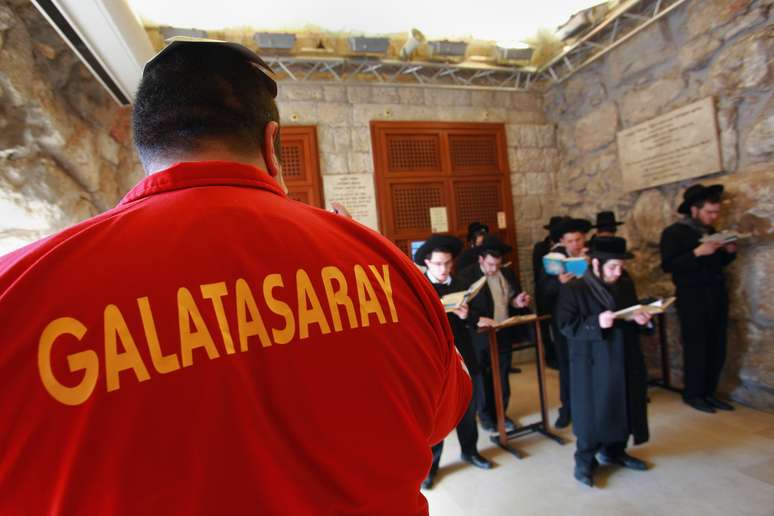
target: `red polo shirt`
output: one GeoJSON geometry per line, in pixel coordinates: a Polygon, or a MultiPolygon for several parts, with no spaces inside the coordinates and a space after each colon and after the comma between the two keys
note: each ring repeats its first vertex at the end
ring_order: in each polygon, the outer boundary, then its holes
{"type": "Polygon", "coordinates": [[[141,181],[116,208],[0,259],[0,514],[161,514],[426,514],[428,505],[418,489],[431,463],[429,446],[441,440],[457,423],[469,402],[470,388],[437,296],[415,266],[384,237],[348,219],[289,200],[267,173],[252,166],[227,162],[181,163],[141,181]]]}

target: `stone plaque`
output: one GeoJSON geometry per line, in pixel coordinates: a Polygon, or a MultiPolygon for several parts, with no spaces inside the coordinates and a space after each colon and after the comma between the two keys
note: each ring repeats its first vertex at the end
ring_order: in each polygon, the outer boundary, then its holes
{"type": "Polygon", "coordinates": [[[624,190],[632,191],[706,175],[720,171],[722,167],[713,99],[708,97],[617,133],[617,143],[624,190]]]}
{"type": "Polygon", "coordinates": [[[331,207],[330,203],[334,201],[341,203],[352,215],[354,219],[376,231],[379,231],[373,176],[369,174],[355,174],[351,175],[323,175],[324,191],[327,209],[331,207]]]}

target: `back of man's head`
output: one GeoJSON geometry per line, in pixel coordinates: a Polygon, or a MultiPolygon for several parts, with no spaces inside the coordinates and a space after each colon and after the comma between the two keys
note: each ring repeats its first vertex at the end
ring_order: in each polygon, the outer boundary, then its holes
{"type": "MultiPolygon", "coordinates": [[[[209,146],[216,145],[226,149],[234,156],[240,156],[248,159],[260,156],[265,127],[268,122],[279,120],[278,109],[264,77],[239,53],[223,45],[187,44],[162,55],[146,69],[135,99],[133,118],[133,128],[135,144],[144,167],[149,171],[153,162],[184,161],[186,156],[197,153],[209,146]]],[[[275,138],[275,151],[279,156],[279,138],[275,138]]]]}

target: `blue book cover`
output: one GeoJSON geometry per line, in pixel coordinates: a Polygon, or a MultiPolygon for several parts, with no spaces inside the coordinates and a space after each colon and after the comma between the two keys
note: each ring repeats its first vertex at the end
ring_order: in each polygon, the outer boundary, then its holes
{"type": "Polygon", "coordinates": [[[579,277],[583,275],[588,267],[588,261],[583,257],[569,258],[560,253],[549,253],[543,257],[543,265],[547,274],[552,275],[558,275],[567,272],[571,273],[579,277]]]}

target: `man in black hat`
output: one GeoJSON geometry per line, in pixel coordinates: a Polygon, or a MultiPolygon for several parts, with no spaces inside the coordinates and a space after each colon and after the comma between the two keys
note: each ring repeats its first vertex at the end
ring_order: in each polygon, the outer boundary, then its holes
{"type": "Polygon", "coordinates": [[[468,247],[461,252],[457,258],[455,266],[455,271],[460,271],[477,262],[477,254],[476,247],[482,243],[484,237],[489,233],[489,226],[476,221],[468,224],[467,243],[468,247]]]}
{"type": "MultiPolygon", "coordinates": [[[[487,282],[477,296],[470,301],[470,309],[478,318],[478,326],[487,326],[506,319],[513,315],[530,313],[531,296],[522,290],[520,283],[511,269],[502,267],[503,257],[513,249],[493,235],[486,235],[480,245],[475,248],[478,255],[478,261],[460,272],[461,280],[467,287],[485,275],[487,282]]],[[[489,350],[489,335],[471,330],[471,337],[480,367],[478,374],[473,375],[474,385],[474,394],[482,427],[489,431],[496,431],[496,408],[489,350]]],[[[509,372],[512,356],[512,342],[529,338],[529,333],[522,327],[511,327],[498,332],[500,372],[500,381],[503,394],[503,406],[506,412],[510,396],[509,372]]],[[[512,420],[506,417],[505,422],[507,431],[515,430],[516,426],[512,420]]]]}
{"type": "MultiPolygon", "coordinates": [[[[415,255],[415,263],[426,267],[425,275],[440,297],[455,292],[464,291],[467,287],[451,275],[453,261],[462,249],[462,242],[453,236],[445,235],[431,235],[417,251],[415,255]]],[[[479,372],[479,365],[470,340],[469,327],[475,328],[478,322],[478,316],[468,308],[466,303],[447,314],[454,337],[455,344],[472,376],[479,372]]],[[[461,459],[479,468],[488,469],[492,468],[492,463],[478,453],[477,449],[478,433],[475,414],[475,401],[471,399],[469,406],[456,428],[458,438],[461,448],[461,459]]],[[[438,469],[443,448],[443,440],[432,447],[433,459],[431,468],[422,484],[423,489],[432,489],[438,469]]]]}
{"type": "Polygon", "coordinates": [[[613,312],[638,304],[633,282],[620,282],[625,260],[634,257],[626,249],[626,240],[616,237],[598,237],[591,247],[591,266],[581,278],[574,279],[561,289],[555,315],[559,328],[569,341],[571,372],[573,432],[577,437],[577,449],[575,455],[575,478],[586,485],[593,486],[593,470],[597,464],[595,456],[599,451],[599,463],[620,465],[631,469],[644,470],[647,466],[644,462],[627,454],[625,450],[629,436],[633,436],[635,445],[646,442],[649,437],[647,418],[647,373],[639,341],[638,327],[649,325],[650,314],[643,312],[635,313],[633,322],[616,319],[613,312]]]}
{"type": "MultiPolygon", "coordinates": [[[[566,338],[560,332],[555,320],[555,310],[560,287],[576,277],[570,273],[563,273],[559,275],[550,275],[541,269],[537,290],[540,306],[545,308],[552,316],[551,323],[552,337],[557,355],[560,377],[560,395],[561,405],[555,425],[558,428],[566,428],[572,421],[570,399],[570,375],[569,358],[566,338]]],[[[550,250],[568,257],[583,257],[586,249],[586,241],[585,237],[591,227],[590,220],[567,217],[556,225],[556,234],[560,243],[550,250]]]]}
{"type": "Polygon", "coordinates": [[[713,242],[701,242],[702,238],[717,232],[711,224],[718,218],[723,185],[705,186],[698,184],[690,187],[684,193],[684,199],[677,211],[685,217],[666,228],[661,235],[660,246],[663,270],[671,274],[676,287],[677,309],[680,320],[683,346],[684,378],[683,398],[686,404],[700,411],[712,413],[718,410],[733,410],[733,406],[716,398],[716,391],[726,354],[728,299],[723,269],[736,258],[736,245],[713,242]]]}
{"type": "Polygon", "coordinates": [[[591,227],[596,229],[595,234],[591,237],[590,242],[599,237],[607,237],[616,236],[618,226],[625,223],[621,221],[617,221],[613,211],[603,211],[596,214],[596,224],[591,227]]]}
{"type": "MultiPolygon", "coordinates": [[[[563,216],[552,216],[547,225],[542,226],[550,232],[544,239],[534,244],[532,256],[533,274],[534,285],[536,289],[543,270],[543,256],[549,253],[554,246],[558,244],[560,236],[557,233],[557,227],[567,217],[563,216]]],[[[541,328],[546,356],[546,362],[550,367],[557,368],[557,362],[555,346],[550,334],[550,322],[544,319],[541,323],[541,328]]],[[[543,306],[540,296],[536,296],[536,308],[540,315],[551,313],[549,307],[543,306]]]]}

